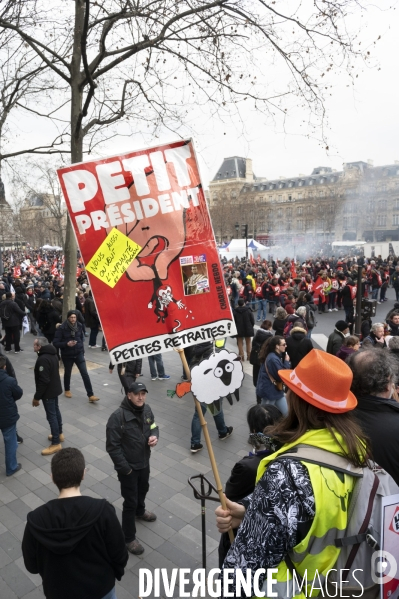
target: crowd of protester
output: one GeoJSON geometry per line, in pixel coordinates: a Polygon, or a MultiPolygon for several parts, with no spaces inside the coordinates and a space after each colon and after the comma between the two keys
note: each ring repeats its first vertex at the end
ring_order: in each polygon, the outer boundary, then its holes
{"type": "MultiPolygon", "coordinates": [[[[327,464],[321,478],[319,465],[296,460],[288,452],[300,444],[341,457],[350,469],[367,469],[372,459],[389,474],[394,484],[399,484],[399,408],[397,389],[399,354],[399,259],[367,259],[359,266],[356,258],[315,257],[300,263],[292,259],[279,261],[239,260],[222,261],[225,282],[237,329],[237,349],[240,359],[253,365],[254,395],[248,417],[252,453],[236,464],[226,485],[227,509],[216,509],[217,525],[222,534],[219,549],[219,567],[234,571],[278,567],[281,582],[283,569],[296,569],[302,575],[302,563],[292,559],[299,544],[315,569],[333,569],[340,552],[336,547],[325,561],[316,550],[315,537],[329,539],[329,530],[348,527],[349,504],[357,479],[350,475],[337,477],[327,464]],[[358,268],[362,268],[362,297],[384,303],[388,286],[394,288],[397,303],[380,322],[373,322],[367,314],[362,320],[362,337],[353,335],[358,274],[358,268]],[[328,339],[326,352],[313,348],[312,332],[326,312],[343,312],[328,339]],[[318,502],[330,506],[324,521],[315,507],[318,502]],[[231,547],[227,532],[232,528],[236,539],[231,547]]],[[[20,251],[7,251],[3,256],[4,271],[0,283],[0,315],[3,331],[0,348],[0,424],[6,449],[6,475],[11,476],[22,468],[17,461],[17,444],[23,442],[15,429],[19,418],[16,401],[23,395],[7,353],[21,351],[20,336],[24,326],[33,336],[36,354],[34,407],[42,400],[50,428],[50,446],[41,453],[53,456],[52,473],[60,498],[30,512],[23,542],[23,555],[28,571],[41,574],[47,599],[70,596],[115,599],[115,581],[122,578],[128,552],[139,555],[145,550],[136,537],[135,519],[153,522],[157,516],[144,507],[149,485],[151,448],[157,444],[159,433],[152,410],[146,402],[148,390],[140,381],[142,360],[134,360],[116,368],[125,394],[121,406],[111,415],[106,428],[106,448],[114,464],[124,501],[121,526],[107,501],[80,496],[80,485],[84,475],[84,457],[77,449],[61,447],[65,440],[58,396],[63,392],[58,368],[61,358],[64,366],[64,395],[72,398],[70,387],[72,365],[77,364],[90,402],[97,402],[86,367],[83,344],[87,335],[89,349],[107,350],[105,342],[97,346],[100,324],[83,264],[77,256],[76,304],[63,323],[63,252],[20,251]],[[66,575],[54,576],[53,565],[63,563],[66,575]],[[69,527],[68,539],[58,532],[69,527]],[[56,501],[69,500],[67,509],[56,501]],[[81,526],[82,518],[91,526],[81,526]]],[[[185,350],[191,368],[214,349],[209,342],[185,350]]],[[[220,440],[227,439],[234,430],[225,424],[222,408],[214,417],[220,440]]],[[[195,412],[192,425],[191,452],[201,451],[199,420],[195,412]]],[[[168,380],[161,359],[150,364],[152,379],[168,380]]],[[[241,597],[252,597],[255,589],[252,576],[250,593],[241,597]]]]}

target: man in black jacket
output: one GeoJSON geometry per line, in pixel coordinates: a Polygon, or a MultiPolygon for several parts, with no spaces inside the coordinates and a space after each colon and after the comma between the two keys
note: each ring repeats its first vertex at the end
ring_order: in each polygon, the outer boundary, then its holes
{"type": "Polygon", "coordinates": [[[61,356],[64,366],[64,389],[66,397],[71,398],[70,386],[70,382],[73,365],[75,364],[79,370],[90,402],[92,403],[100,400],[94,394],[89,376],[87,370],[84,352],[84,335],[82,325],[78,322],[77,315],[75,310],[70,310],[67,314],[67,320],[60,326],[56,330],[53,341],[53,345],[61,350],[61,356]]]}
{"type": "Polygon", "coordinates": [[[121,580],[128,558],[123,535],[114,507],[104,499],[98,499],[81,495],[80,485],[84,477],[85,463],[82,453],[77,448],[64,448],[54,456],[51,463],[51,472],[53,481],[59,489],[59,496],[29,513],[22,543],[22,549],[25,566],[30,573],[38,574],[42,577],[44,594],[47,599],[115,599],[115,579],[121,580]]]}
{"type": "Polygon", "coordinates": [[[33,346],[34,350],[38,355],[34,370],[36,389],[32,403],[33,407],[38,407],[42,401],[50,427],[51,433],[48,437],[52,444],[49,447],[42,450],[42,455],[52,455],[62,449],[61,442],[65,441],[62,432],[62,418],[59,408],[58,397],[62,392],[57,353],[55,347],[47,342],[46,338],[40,337],[35,339],[33,346]]]}
{"type": "Polygon", "coordinates": [[[136,555],[142,554],[145,550],[136,538],[135,518],[149,522],[156,521],[156,515],[145,510],[145,498],[149,488],[149,464],[151,448],[157,444],[159,436],[159,429],[155,422],[151,408],[145,403],[147,390],[144,384],[135,382],[130,386],[128,392],[121,405],[109,418],[106,429],[106,449],[114,463],[121,486],[121,494],[124,499],[122,518],[122,526],[128,551],[136,555]]]}
{"type": "Polygon", "coordinates": [[[388,352],[374,349],[356,351],[347,359],[347,363],[353,372],[353,379],[351,390],[358,400],[358,404],[353,413],[364,432],[370,438],[373,459],[394,478],[396,483],[399,484],[399,403],[392,396],[395,387],[396,371],[396,366],[388,352]]]}
{"type": "Polygon", "coordinates": [[[245,305],[244,301],[241,297],[238,301],[238,306],[233,310],[233,314],[237,330],[237,343],[239,354],[242,360],[245,360],[243,342],[245,338],[247,357],[249,361],[251,349],[251,341],[254,334],[254,315],[249,305],[245,305]]]}
{"type": "Polygon", "coordinates": [[[14,344],[15,353],[22,351],[19,344],[20,342],[20,331],[22,319],[25,315],[25,311],[23,311],[13,299],[13,294],[9,291],[6,295],[6,299],[0,303],[0,315],[6,335],[5,336],[5,349],[8,354],[11,350],[11,345],[14,344]]]}
{"type": "Polygon", "coordinates": [[[18,385],[16,379],[8,375],[6,371],[6,358],[0,355],[0,429],[3,435],[5,448],[6,476],[10,476],[21,469],[21,464],[17,463],[16,455],[17,449],[17,440],[16,423],[19,418],[18,410],[15,402],[22,397],[23,391],[18,385]]]}

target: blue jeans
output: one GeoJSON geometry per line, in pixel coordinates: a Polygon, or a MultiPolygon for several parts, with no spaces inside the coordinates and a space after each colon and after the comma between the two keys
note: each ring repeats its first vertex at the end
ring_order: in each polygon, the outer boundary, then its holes
{"type": "Polygon", "coordinates": [[[148,360],[150,369],[151,376],[152,378],[156,378],[158,376],[164,376],[165,374],[163,362],[161,354],[157,354],[153,356],[148,356],[148,360]]]}
{"type": "MultiPolygon", "coordinates": [[[[191,445],[195,445],[200,443],[201,439],[201,426],[197,410],[195,410],[191,426],[191,431],[192,435],[191,440],[191,445]]],[[[227,427],[225,423],[224,418],[223,409],[217,415],[213,417],[215,422],[216,427],[218,431],[219,436],[224,435],[227,431],[227,427]]],[[[206,414],[207,408],[205,403],[201,403],[201,408],[204,415],[206,414]]]]}
{"type": "Polygon", "coordinates": [[[83,381],[88,397],[90,397],[94,395],[87,369],[84,355],[83,351],[75,357],[66,357],[62,356],[62,360],[64,365],[64,390],[69,392],[70,388],[70,381],[73,364],[77,364],[76,365],[82,377],[83,381]]]}
{"type": "Polygon", "coordinates": [[[271,400],[266,398],[262,398],[261,400],[261,404],[262,406],[273,405],[285,416],[288,412],[287,401],[285,395],[284,396],[276,400],[271,400]]]}
{"type": "Polygon", "coordinates": [[[17,447],[16,424],[9,427],[1,429],[3,435],[5,448],[6,473],[8,476],[14,473],[18,465],[16,457],[17,447]]]}
{"type": "Polygon", "coordinates": [[[379,288],[373,288],[371,292],[371,298],[374,300],[378,300],[378,296],[379,288]]]}
{"type": "Polygon", "coordinates": [[[98,324],[97,326],[93,327],[90,329],[89,346],[95,346],[96,344],[97,337],[99,330],[98,324]]]}
{"type": "Polygon", "coordinates": [[[115,587],[101,599],[117,599],[115,587]]]}
{"type": "Polygon", "coordinates": [[[47,419],[49,423],[52,437],[52,444],[57,446],[60,442],[59,436],[62,432],[62,420],[60,411],[59,406],[58,397],[43,400],[43,406],[45,410],[47,419]]]}
{"type": "Polygon", "coordinates": [[[267,316],[267,300],[265,299],[259,299],[258,297],[258,305],[257,320],[266,320],[267,316]],[[262,313],[263,311],[263,315],[262,317],[262,313]]]}

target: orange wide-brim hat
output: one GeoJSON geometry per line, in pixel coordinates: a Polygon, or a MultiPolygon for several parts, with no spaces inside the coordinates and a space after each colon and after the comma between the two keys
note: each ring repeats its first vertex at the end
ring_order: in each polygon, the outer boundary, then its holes
{"type": "Polygon", "coordinates": [[[355,409],[358,400],[350,390],[353,374],[348,365],[340,359],[320,350],[314,349],[302,359],[294,370],[279,370],[278,374],[285,385],[300,397],[321,410],[333,413],[342,413],[355,409]]]}

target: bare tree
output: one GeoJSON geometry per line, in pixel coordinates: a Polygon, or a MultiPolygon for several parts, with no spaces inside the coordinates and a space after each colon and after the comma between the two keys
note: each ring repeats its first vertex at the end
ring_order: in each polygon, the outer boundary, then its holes
{"type": "MultiPolygon", "coordinates": [[[[300,5],[292,10],[279,10],[277,2],[268,4],[263,0],[208,0],[80,0],[46,3],[41,0],[6,0],[0,13],[0,35],[13,32],[53,74],[56,90],[51,99],[34,109],[38,118],[57,119],[58,134],[46,145],[60,152],[70,151],[71,162],[81,162],[84,151],[90,151],[107,136],[107,129],[124,117],[132,120],[134,132],[147,128],[155,134],[163,127],[176,129],[186,118],[191,106],[206,105],[210,115],[226,116],[229,110],[236,110],[240,102],[251,101],[257,109],[274,116],[277,112],[284,116],[293,104],[308,110],[310,128],[324,119],[324,95],[329,92],[326,74],[337,68],[341,74],[344,67],[352,74],[352,58],[366,55],[354,47],[354,38],[346,28],[345,17],[353,8],[360,9],[358,0],[315,1],[311,10],[300,5]],[[278,85],[264,83],[271,64],[279,70],[278,85]],[[284,67],[289,75],[285,84],[281,85],[281,73],[284,67]]],[[[69,219],[66,235],[65,311],[74,305],[76,258],[76,243],[69,219]]],[[[12,156],[15,149],[2,156],[12,156]]],[[[21,147],[18,152],[29,151],[21,147]]]]}
{"type": "MultiPolygon", "coordinates": [[[[25,168],[13,169],[13,181],[14,189],[18,189],[24,196],[24,201],[19,207],[19,214],[26,207],[33,206],[35,202],[38,208],[37,226],[39,226],[39,219],[46,230],[45,233],[49,231],[54,234],[51,236],[56,239],[58,244],[64,248],[67,218],[67,211],[65,203],[56,170],[56,166],[47,160],[37,161],[30,160],[25,163],[25,168]]],[[[30,223],[24,223],[22,218],[20,224],[21,231],[26,238],[26,230],[30,223]]]]}

